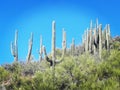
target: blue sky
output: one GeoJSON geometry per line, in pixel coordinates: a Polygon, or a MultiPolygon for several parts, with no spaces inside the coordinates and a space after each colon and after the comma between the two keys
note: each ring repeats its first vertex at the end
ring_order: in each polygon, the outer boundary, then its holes
{"type": "Polygon", "coordinates": [[[50,52],[51,48],[51,26],[52,20],[56,20],[56,31],[57,37],[56,46],[60,48],[61,48],[62,34],[62,28],[66,28],[65,29],[67,33],[67,46],[69,47],[70,44],[73,37],[75,38],[76,45],[77,44],[81,43],[81,37],[87,27],[89,27],[90,19],[91,21],[92,18],[94,25],[97,17],[99,19],[99,23],[102,23],[104,29],[105,24],[110,24],[112,36],[119,35],[120,35],[120,1],[118,0],[0,0],[0,64],[9,63],[13,62],[13,56],[11,55],[10,48],[10,42],[14,40],[14,35],[16,28],[19,32],[18,33],[18,47],[19,59],[21,60],[25,60],[26,58],[27,53],[28,49],[28,40],[30,36],[30,33],[33,32],[34,34],[33,51],[32,53],[37,61],[38,57],[37,49],[39,49],[39,38],[41,34],[43,37],[43,43],[46,47],[47,48],[47,52],[50,52]]]}

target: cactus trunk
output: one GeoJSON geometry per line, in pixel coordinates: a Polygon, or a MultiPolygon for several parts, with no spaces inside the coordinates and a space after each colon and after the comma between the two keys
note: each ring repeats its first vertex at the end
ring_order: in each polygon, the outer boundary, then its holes
{"type": "Polygon", "coordinates": [[[53,88],[54,86],[55,80],[54,76],[55,78],[55,59],[56,61],[55,51],[56,47],[55,49],[56,45],[56,34],[55,27],[56,29],[55,25],[55,21],[53,21],[52,24],[52,43],[51,41],[52,47],[52,60],[53,64],[52,69],[53,83],[53,88]]]}
{"type": "Polygon", "coordinates": [[[55,62],[56,58],[55,55],[55,51],[56,41],[55,43],[56,39],[55,33],[56,35],[55,26],[55,21],[53,21],[52,24],[52,57],[53,63],[53,67],[55,66],[55,62]]]}

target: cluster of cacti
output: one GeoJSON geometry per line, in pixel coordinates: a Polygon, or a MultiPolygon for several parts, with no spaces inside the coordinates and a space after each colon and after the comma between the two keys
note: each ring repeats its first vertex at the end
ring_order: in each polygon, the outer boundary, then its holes
{"type": "Polygon", "coordinates": [[[27,62],[28,64],[31,60],[32,49],[33,43],[33,33],[31,33],[31,36],[29,40],[28,51],[27,58],[27,62]]]}
{"type": "MultiPolygon", "coordinates": [[[[63,36],[62,45],[62,56],[60,60],[56,60],[56,32],[55,21],[52,22],[52,38],[51,43],[52,45],[51,49],[51,53],[52,59],[50,59],[47,55],[45,47],[43,49],[42,40],[42,35],[40,38],[40,44],[39,57],[39,61],[43,60],[42,55],[44,51],[45,58],[49,63],[50,61],[50,66],[55,66],[55,64],[60,62],[62,61],[65,54],[69,51],[72,56],[78,55],[83,53],[84,52],[95,53],[93,54],[99,53],[100,59],[101,57],[102,49],[104,48],[109,51],[110,51],[110,26],[111,25],[107,24],[104,31],[102,29],[102,24],[98,24],[98,20],[97,19],[95,27],[93,27],[92,22],[91,20],[90,26],[89,30],[87,27],[87,29],[82,37],[82,46],[78,45],[79,46],[75,46],[75,41],[76,40],[72,39],[72,44],[70,46],[70,50],[68,49],[67,51],[66,37],[66,33],[63,27],[63,31],[62,38],[63,36]]],[[[18,31],[16,31],[15,35],[15,39],[14,44],[12,41],[11,46],[11,52],[14,57],[14,60],[17,61],[18,61],[18,46],[17,42],[18,38],[18,31]]],[[[28,64],[31,60],[32,54],[31,56],[32,51],[33,39],[33,33],[31,33],[31,36],[29,42],[27,58],[26,59],[28,64]]]]}
{"type": "Polygon", "coordinates": [[[94,29],[92,26],[92,22],[91,20],[90,29],[87,29],[84,34],[83,37],[82,41],[83,39],[82,43],[83,41],[83,45],[85,52],[86,52],[90,51],[88,52],[96,54],[98,52],[101,59],[101,55],[103,47],[105,47],[109,52],[110,48],[110,43],[109,45],[110,41],[110,28],[109,24],[107,25],[104,32],[102,34],[102,24],[99,24],[98,26],[98,19],[95,27],[94,29]]]}
{"type": "Polygon", "coordinates": [[[14,58],[14,61],[18,61],[18,31],[16,31],[15,34],[15,41],[13,42],[11,42],[11,52],[14,58]]]}

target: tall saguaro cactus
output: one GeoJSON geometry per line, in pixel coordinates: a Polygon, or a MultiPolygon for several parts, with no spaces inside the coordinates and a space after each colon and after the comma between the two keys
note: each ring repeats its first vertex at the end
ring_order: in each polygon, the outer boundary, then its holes
{"type": "Polygon", "coordinates": [[[100,24],[99,27],[99,55],[101,59],[102,47],[102,24],[100,24]]]}
{"type": "Polygon", "coordinates": [[[107,47],[108,52],[110,49],[110,43],[109,45],[110,41],[110,25],[108,24],[106,28],[107,28],[106,31],[106,35],[107,47]]]}
{"type": "Polygon", "coordinates": [[[66,43],[66,33],[63,27],[63,37],[62,44],[63,54],[67,53],[66,52],[66,46],[67,48],[66,43]]]}
{"type": "Polygon", "coordinates": [[[55,55],[56,57],[55,52],[56,47],[55,49],[56,45],[56,36],[55,25],[55,21],[53,21],[52,24],[52,43],[51,41],[52,46],[51,44],[52,48],[51,47],[52,51],[51,49],[52,53],[52,57],[53,63],[53,68],[55,66],[55,62],[56,58],[55,55]]]}
{"type": "MultiPolygon", "coordinates": [[[[51,47],[52,45],[51,49],[52,59],[50,59],[47,55],[46,49],[43,45],[43,52],[45,56],[45,59],[51,64],[49,65],[53,67],[53,72],[54,70],[55,64],[62,62],[64,57],[64,50],[65,46],[62,50],[63,50],[62,55],[60,60],[56,60],[55,48],[56,46],[56,36],[55,25],[55,21],[53,21],[52,24],[52,40],[51,45],[52,43],[51,47]]],[[[66,38],[66,33],[65,36],[66,38]]]]}
{"type": "Polygon", "coordinates": [[[89,45],[89,51],[91,54],[92,50],[92,19],[90,25],[89,38],[90,36],[89,45]]]}
{"type": "Polygon", "coordinates": [[[33,43],[33,33],[31,33],[31,36],[29,40],[28,52],[27,59],[27,63],[29,63],[31,58],[32,49],[33,43]]]}
{"type": "Polygon", "coordinates": [[[42,59],[43,48],[42,41],[42,36],[40,36],[40,44],[39,57],[39,61],[43,60],[42,59]]]}
{"type": "Polygon", "coordinates": [[[52,45],[52,60],[53,64],[52,69],[53,83],[53,88],[54,86],[55,80],[54,76],[55,78],[55,64],[56,56],[55,52],[56,48],[55,49],[56,45],[56,32],[55,27],[56,29],[55,22],[54,20],[52,23],[52,40],[51,45],[52,43],[51,47],[52,45]]]}
{"type": "Polygon", "coordinates": [[[15,34],[15,41],[13,42],[11,42],[11,52],[14,58],[14,61],[18,61],[18,31],[16,31],[15,34]]]}

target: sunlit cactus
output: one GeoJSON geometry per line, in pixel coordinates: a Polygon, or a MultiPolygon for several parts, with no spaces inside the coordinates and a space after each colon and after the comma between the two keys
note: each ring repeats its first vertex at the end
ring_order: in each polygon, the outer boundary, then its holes
{"type": "Polygon", "coordinates": [[[51,41],[52,46],[51,44],[52,48],[51,47],[52,51],[51,49],[52,53],[51,51],[52,54],[53,66],[54,67],[55,66],[56,54],[55,52],[56,48],[56,30],[55,21],[53,21],[52,24],[52,43],[51,41]]]}
{"type": "MultiPolygon", "coordinates": [[[[56,36],[55,25],[55,21],[53,21],[52,24],[52,44],[51,42],[52,46],[51,50],[52,58],[51,60],[47,55],[46,49],[47,48],[43,47],[43,52],[45,56],[45,58],[50,64],[51,67],[52,65],[54,69],[55,64],[62,62],[64,57],[64,48],[67,46],[64,46],[61,58],[58,60],[56,58],[56,50],[55,52],[56,46],[56,36]]],[[[65,31],[64,33],[64,39],[66,36],[65,31]]]]}
{"type": "Polygon", "coordinates": [[[33,42],[33,33],[31,33],[31,36],[29,40],[28,51],[27,59],[27,63],[29,63],[31,59],[32,50],[33,42]]]}
{"type": "Polygon", "coordinates": [[[13,42],[11,42],[11,54],[13,55],[14,59],[14,61],[18,61],[18,31],[16,29],[15,36],[15,41],[13,42]]]}

